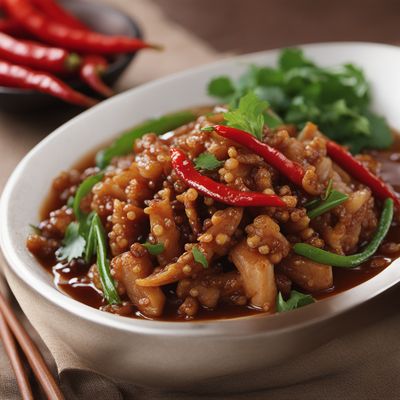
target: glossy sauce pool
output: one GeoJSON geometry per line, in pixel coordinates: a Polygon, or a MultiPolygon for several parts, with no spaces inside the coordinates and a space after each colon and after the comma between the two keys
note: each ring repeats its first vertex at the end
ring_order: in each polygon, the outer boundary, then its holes
{"type": "MultiPolygon", "coordinates": [[[[86,277],[88,266],[82,265],[77,262],[67,266],[59,263],[54,259],[42,264],[47,271],[52,274],[56,287],[69,296],[91,307],[100,308],[106,305],[101,294],[86,277]]],[[[334,286],[328,290],[317,293],[313,293],[313,297],[319,300],[342,292],[370,279],[387,267],[393,260],[400,257],[400,253],[389,256],[381,254],[378,252],[373,258],[359,267],[352,269],[335,268],[333,272],[334,286]]],[[[380,176],[394,187],[395,191],[400,194],[400,135],[396,135],[396,140],[390,151],[376,151],[370,152],[381,164],[380,176]]],[[[232,318],[259,314],[260,311],[248,306],[241,306],[226,304],[219,304],[217,310],[207,310],[201,307],[194,320],[232,318]]],[[[176,310],[180,303],[172,290],[168,290],[166,306],[163,317],[159,320],[182,321],[182,317],[178,316],[176,310]]],[[[57,209],[63,205],[50,194],[41,211],[41,220],[47,218],[50,211],[57,209]]],[[[387,236],[387,241],[399,242],[400,236],[400,228],[399,224],[393,224],[387,236]]],[[[76,164],[75,168],[82,170],[94,164],[94,152],[76,164]]],[[[149,319],[138,311],[134,312],[126,316],[149,319]]]]}

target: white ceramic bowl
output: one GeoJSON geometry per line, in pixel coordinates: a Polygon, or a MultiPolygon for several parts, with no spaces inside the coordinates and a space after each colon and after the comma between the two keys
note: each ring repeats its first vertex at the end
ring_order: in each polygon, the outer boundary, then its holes
{"type": "MultiPolygon", "coordinates": [[[[337,329],[335,322],[338,315],[368,300],[400,281],[400,262],[395,262],[374,278],[346,292],[292,312],[270,316],[255,316],[231,320],[179,323],[146,321],[119,317],[90,308],[62,294],[52,285],[51,278],[25,248],[26,237],[29,232],[28,223],[37,222],[39,209],[53,179],[59,171],[67,169],[89,151],[126,129],[148,118],[194,106],[209,104],[211,100],[206,94],[206,85],[210,78],[220,74],[239,75],[249,63],[275,65],[278,51],[268,51],[233,58],[171,76],[131,90],[102,103],[63,125],[39,144],[26,156],[13,173],[3,193],[0,212],[1,246],[9,265],[6,270],[7,279],[24,312],[52,350],[56,339],[62,343],[67,354],[78,357],[84,366],[115,378],[146,385],[169,387],[188,387],[214,377],[226,376],[227,380],[233,375],[243,376],[247,371],[261,369],[294,356],[328,341],[337,329]]],[[[385,115],[393,127],[400,128],[400,49],[391,46],[365,43],[329,43],[303,46],[306,54],[318,63],[327,66],[353,62],[361,66],[372,84],[374,109],[385,115]]],[[[250,381],[242,387],[252,387],[250,381]]]]}

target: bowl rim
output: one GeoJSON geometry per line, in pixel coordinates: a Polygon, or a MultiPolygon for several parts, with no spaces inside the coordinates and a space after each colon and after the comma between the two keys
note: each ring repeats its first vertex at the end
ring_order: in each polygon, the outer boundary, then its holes
{"type": "MultiPolygon", "coordinates": [[[[367,281],[353,288],[305,307],[286,313],[267,315],[263,314],[227,319],[176,322],[147,320],[123,317],[104,312],[90,307],[72,298],[58,290],[51,282],[43,282],[19,257],[16,244],[13,244],[7,224],[0,224],[0,244],[7,262],[6,273],[10,272],[15,275],[40,296],[49,302],[81,319],[113,329],[134,333],[150,335],[160,334],[178,336],[223,336],[228,337],[248,335],[278,334],[290,330],[296,330],[325,320],[347,311],[369,300],[393,286],[400,281],[400,258],[394,261],[386,269],[367,281]]],[[[82,113],[57,129],[31,149],[20,162],[9,178],[2,194],[0,205],[0,221],[5,221],[12,201],[11,195],[25,167],[36,152],[46,146],[47,141],[60,133],[71,121],[78,122],[89,114],[98,112],[107,103],[123,97],[176,79],[182,76],[195,75],[205,69],[232,63],[254,56],[276,52],[280,49],[274,49],[232,57],[183,71],[155,80],[122,93],[82,113]]],[[[301,45],[295,46],[304,49],[315,49],[319,47],[336,46],[350,47],[350,46],[387,48],[400,53],[400,48],[390,45],[365,42],[330,42],[301,45]]]]}
{"type": "MultiPolygon", "coordinates": [[[[118,8],[110,5],[100,3],[95,5],[89,2],[79,2],[75,1],[69,2],[63,1],[69,7],[79,9],[86,9],[94,7],[97,9],[101,9],[103,13],[110,12],[116,15],[117,13],[120,19],[126,19],[127,26],[129,26],[129,36],[134,38],[143,39],[143,33],[139,23],[133,18],[118,8]]],[[[112,74],[117,70],[126,66],[137,56],[138,52],[126,53],[118,55],[112,62],[108,64],[108,68],[104,73],[106,76],[112,74]]],[[[50,95],[30,89],[16,88],[4,86],[0,86],[0,94],[4,95],[8,94],[17,95],[50,97],[50,95]]],[[[67,79],[65,82],[75,89],[80,89],[87,86],[84,83],[73,77],[72,79],[67,79]]]]}

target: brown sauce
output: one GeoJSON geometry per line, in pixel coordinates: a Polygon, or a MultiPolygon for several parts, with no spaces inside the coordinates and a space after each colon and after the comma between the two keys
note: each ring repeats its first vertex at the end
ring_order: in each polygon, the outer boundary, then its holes
{"type": "MultiPolygon", "coordinates": [[[[97,309],[106,305],[102,295],[86,277],[88,266],[77,265],[72,268],[59,263],[54,258],[46,263],[42,262],[43,267],[53,276],[55,286],[64,293],[80,302],[97,309]]],[[[381,254],[378,252],[373,258],[359,267],[352,269],[335,268],[333,273],[334,285],[328,290],[312,294],[318,300],[329,297],[352,288],[374,277],[386,268],[393,260],[400,257],[400,253],[389,256],[381,254]]],[[[381,164],[380,175],[384,181],[390,183],[396,192],[400,194],[400,135],[396,134],[396,141],[390,150],[384,151],[372,151],[371,153],[381,164]]],[[[201,307],[195,320],[220,319],[233,318],[257,314],[261,312],[249,306],[239,306],[231,304],[219,304],[216,310],[208,310],[201,307]]],[[[175,313],[180,301],[171,289],[167,295],[167,301],[163,316],[160,320],[169,321],[178,321],[184,319],[175,313]]],[[[54,194],[50,193],[40,212],[41,219],[46,219],[51,211],[63,206],[54,194]]],[[[92,151],[73,166],[80,171],[94,165],[94,157],[96,152],[92,151]]],[[[400,242],[400,224],[394,224],[391,228],[385,241],[400,242]]],[[[150,319],[137,311],[126,316],[146,319],[150,319]]]]}

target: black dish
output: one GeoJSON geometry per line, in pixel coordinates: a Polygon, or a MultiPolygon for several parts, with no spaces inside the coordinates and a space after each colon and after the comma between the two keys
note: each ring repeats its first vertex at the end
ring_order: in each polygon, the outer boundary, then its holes
{"type": "MultiPolygon", "coordinates": [[[[72,13],[77,16],[95,31],[111,35],[123,35],[141,38],[142,36],[141,31],[136,22],[122,12],[118,10],[102,4],[72,1],[65,1],[62,5],[72,13]]],[[[0,86],[0,110],[16,112],[27,111],[35,111],[67,104],[58,99],[46,94],[41,93],[31,90],[11,88],[0,86]]],[[[103,76],[104,82],[111,86],[115,83],[134,57],[135,53],[119,55],[110,63],[109,67],[103,76]]],[[[67,81],[74,89],[92,96],[97,96],[87,85],[78,80],[67,81]]]]}

